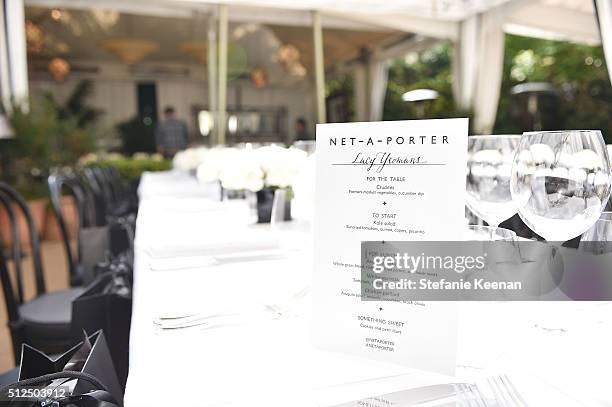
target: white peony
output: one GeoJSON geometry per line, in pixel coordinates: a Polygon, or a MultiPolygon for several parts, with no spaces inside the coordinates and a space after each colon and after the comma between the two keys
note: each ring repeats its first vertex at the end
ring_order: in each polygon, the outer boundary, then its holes
{"type": "Polygon", "coordinates": [[[181,171],[188,172],[192,171],[197,169],[200,164],[204,161],[208,150],[206,147],[198,147],[194,148],[189,148],[185,150],[176,153],[173,159],[173,167],[181,171]]]}
{"type": "Polygon", "coordinates": [[[264,187],[263,172],[257,155],[253,153],[253,150],[225,149],[223,156],[223,164],[219,176],[223,188],[231,190],[247,190],[255,192],[260,190],[264,187]]]}
{"type": "Polygon", "coordinates": [[[265,175],[265,186],[284,188],[292,185],[295,178],[304,165],[308,154],[305,151],[294,148],[285,148],[274,145],[258,148],[257,153],[261,162],[261,167],[265,175]]]}
{"type": "Polygon", "coordinates": [[[200,182],[213,182],[219,179],[225,189],[258,191],[265,187],[274,187],[285,188],[291,186],[296,176],[303,167],[307,157],[307,152],[294,148],[286,148],[275,145],[271,145],[255,149],[249,148],[234,148],[218,147],[206,150],[200,157],[195,151],[186,150],[177,154],[174,161],[175,168],[187,171],[192,169],[193,164],[197,162],[197,169],[196,176],[200,182]]]}
{"type": "Polygon", "coordinates": [[[203,183],[213,182],[220,179],[220,173],[224,163],[224,157],[226,156],[228,148],[218,147],[207,151],[197,169],[196,178],[203,183]]]}

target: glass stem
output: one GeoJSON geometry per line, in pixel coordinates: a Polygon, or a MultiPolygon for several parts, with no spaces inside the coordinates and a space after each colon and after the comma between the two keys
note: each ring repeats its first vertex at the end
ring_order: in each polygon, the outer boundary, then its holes
{"type": "Polygon", "coordinates": [[[499,226],[499,223],[490,223],[489,236],[489,240],[491,241],[495,240],[495,232],[499,226]]]}

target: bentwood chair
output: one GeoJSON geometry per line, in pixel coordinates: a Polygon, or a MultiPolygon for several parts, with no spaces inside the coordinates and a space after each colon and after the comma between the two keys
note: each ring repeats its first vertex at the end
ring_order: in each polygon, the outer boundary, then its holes
{"type": "Polygon", "coordinates": [[[48,176],[48,185],[50,196],[51,204],[59,226],[67,260],[71,286],[75,287],[83,285],[85,280],[83,264],[81,231],[85,228],[95,227],[96,223],[96,215],[91,191],[86,188],[79,180],[77,176],[73,174],[56,173],[48,176]],[[73,198],[76,206],[77,221],[76,252],[73,249],[67,221],[62,210],[62,193],[65,189],[73,198]]]}
{"type": "Polygon", "coordinates": [[[133,254],[133,242],[135,230],[136,216],[138,208],[138,200],[134,191],[126,185],[117,169],[108,167],[94,167],[83,170],[84,178],[90,186],[93,192],[96,201],[104,201],[96,204],[97,209],[103,208],[104,225],[109,226],[110,238],[110,250],[112,254],[116,256],[121,254],[129,253],[133,254]]]}
{"type": "Polygon", "coordinates": [[[120,217],[125,217],[133,215],[137,212],[137,200],[124,183],[117,169],[112,167],[96,167],[91,169],[99,184],[102,188],[106,202],[106,209],[107,215],[113,218],[120,217]]]}
{"type": "Polygon", "coordinates": [[[15,277],[14,282],[8,269],[7,259],[4,252],[0,249],[0,279],[5,299],[8,316],[8,325],[11,333],[15,362],[20,360],[21,345],[25,343],[48,353],[58,353],[70,346],[72,342],[71,331],[71,302],[82,293],[82,289],[73,289],[48,293],[46,292],[38,231],[26,202],[13,188],[4,183],[0,182],[0,203],[6,211],[9,219],[11,232],[10,256],[15,277]],[[27,301],[24,295],[23,269],[21,263],[24,256],[21,246],[21,237],[17,222],[17,209],[21,212],[26,222],[30,240],[30,255],[32,259],[36,293],[33,299],[27,301]]]}

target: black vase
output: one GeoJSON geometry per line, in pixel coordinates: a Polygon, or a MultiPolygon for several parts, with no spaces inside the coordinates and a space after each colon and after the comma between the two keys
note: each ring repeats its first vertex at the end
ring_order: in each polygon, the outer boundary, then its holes
{"type": "MultiPolygon", "coordinates": [[[[270,223],[272,214],[273,202],[274,201],[275,189],[271,188],[264,188],[256,192],[257,204],[257,209],[258,223],[270,223]]],[[[285,201],[284,221],[291,221],[291,203],[290,199],[285,201]]]]}

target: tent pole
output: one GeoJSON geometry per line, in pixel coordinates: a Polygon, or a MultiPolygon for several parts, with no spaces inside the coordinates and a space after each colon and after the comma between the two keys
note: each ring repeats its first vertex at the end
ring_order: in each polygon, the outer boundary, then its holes
{"type": "Polygon", "coordinates": [[[5,21],[4,8],[5,10],[4,0],[0,0],[0,81],[1,103],[8,112],[11,108],[11,90],[9,69],[8,60],[8,51],[6,35],[5,21]]]}
{"type": "MultiPolygon", "coordinates": [[[[208,21],[208,26],[207,39],[208,43],[207,56],[208,91],[208,108],[214,117],[218,110],[217,103],[217,49],[216,40],[217,42],[215,24],[216,23],[214,15],[210,14],[208,21]]],[[[210,134],[212,140],[208,140],[212,144],[214,141],[214,135],[210,134]]]]}
{"type": "Polygon", "coordinates": [[[218,81],[218,98],[217,133],[217,144],[225,144],[226,142],[225,134],[226,130],[227,93],[227,74],[228,52],[228,9],[227,5],[219,5],[219,58],[218,81]]]}
{"type": "Polygon", "coordinates": [[[612,0],[595,0],[595,11],[598,22],[601,40],[607,65],[611,83],[612,83],[612,39],[609,37],[612,36],[612,0]]]}
{"type": "Polygon", "coordinates": [[[321,19],[319,11],[312,11],[314,50],[315,72],[316,93],[317,123],[326,123],[326,118],[325,93],[325,88],[323,44],[323,37],[321,19]]]}
{"type": "Polygon", "coordinates": [[[23,0],[13,0],[5,2],[5,18],[7,35],[8,53],[8,58],[10,74],[11,95],[17,103],[27,109],[28,107],[28,74],[26,49],[24,5],[23,0]]]}

